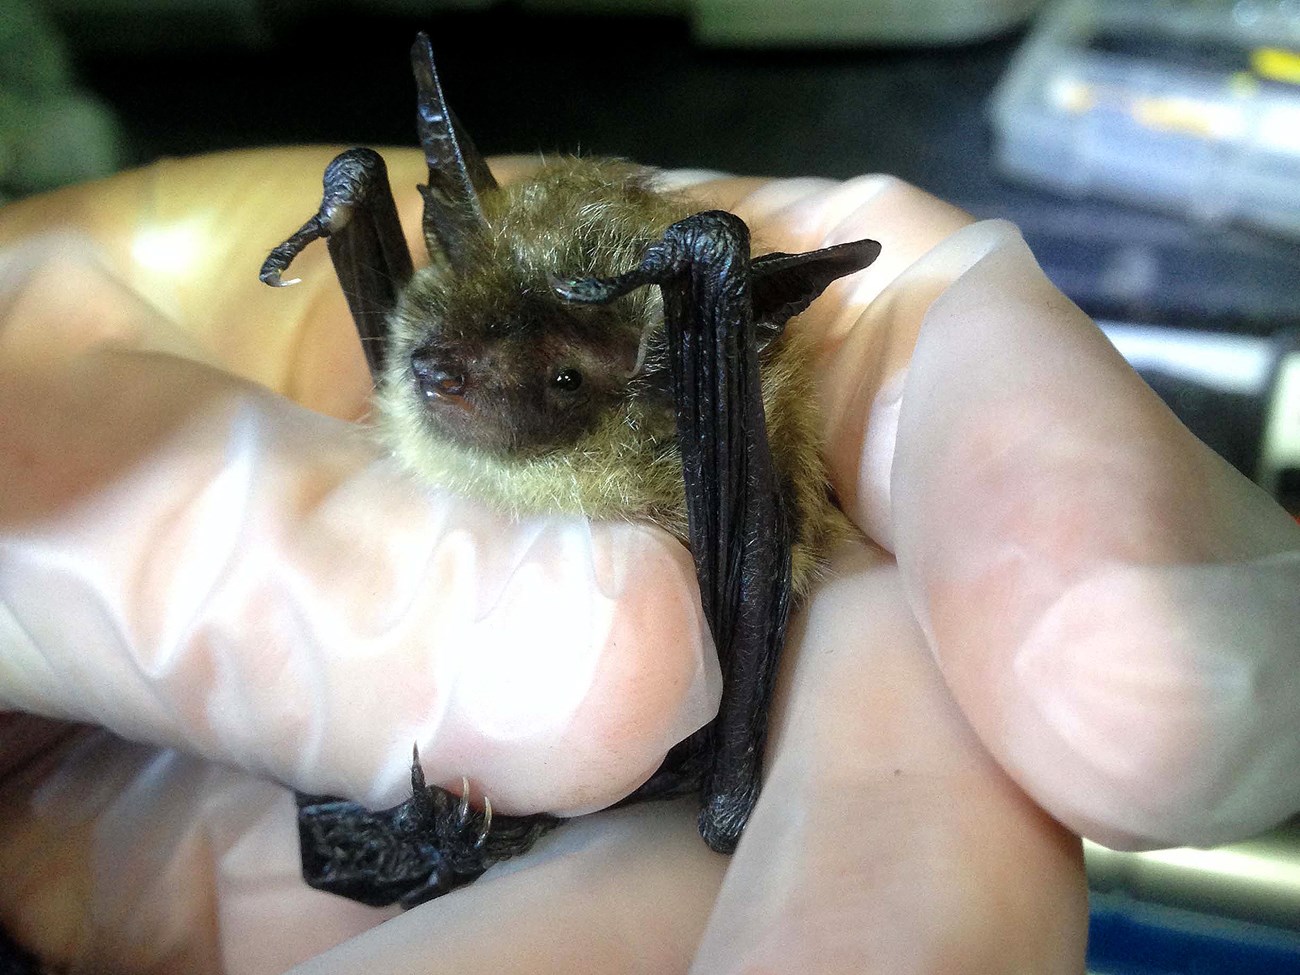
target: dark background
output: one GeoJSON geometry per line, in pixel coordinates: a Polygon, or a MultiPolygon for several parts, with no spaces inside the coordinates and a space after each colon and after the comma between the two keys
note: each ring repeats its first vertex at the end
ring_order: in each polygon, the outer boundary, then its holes
{"type": "Polygon", "coordinates": [[[1096,316],[1271,334],[1300,320],[1292,288],[1300,254],[1296,243],[1247,230],[1197,227],[1178,218],[1113,204],[1067,199],[1013,185],[993,172],[987,102],[1023,35],[1016,33],[965,46],[899,49],[721,51],[695,46],[685,20],[668,17],[586,17],[527,14],[506,7],[481,13],[433,15],[416,19],[369,16],[357,11],[276,16],[273,6],[251,46],[194,23],[104,24],[82,14],[61,23],[76,52],[81,79],[115,109],[126,128],[133,161],[237,147],[313,142],[382,145],[413,144],[413,90],[406,53],[417,29],[430,32],[449,99],[484,153],[563,151],[622,156],[665,167],[707,167],[745,174],[848,176],[877,171],[895,174],[983,216],[1005,216],[1019,223],[1057,285],[1096,316]],[[1123,268],[1136,259],[1158,271],[1137,284],[1123,268]]]}
{"type": "Polygon", "coordinates": [[[413,142],[413,90],[407,52],[417,30],[430,33],[447,96],[485,153],[563,150],[629,157],[664,167],[701,166],[754,174],[851,176],[873,168],[900,173],[929,188],[950,187],[977,198],[991,197],[988,172],[970,162],[988,155],[983,104],[1019,39],[1015,35],[963,48],[924,50],[722,51],[696,47],[686,21],[669,17],[577,17],[530,15],[505,9],[479,14],[445,14],[410,20],[326,14],[272,27],[261,51],[225,49],[138,53],[127,59],[103,50],[82,54],[83,77],[123,115],[144,156],[241,145],[338,141],[374,144],[407,144],[413,142]]]}

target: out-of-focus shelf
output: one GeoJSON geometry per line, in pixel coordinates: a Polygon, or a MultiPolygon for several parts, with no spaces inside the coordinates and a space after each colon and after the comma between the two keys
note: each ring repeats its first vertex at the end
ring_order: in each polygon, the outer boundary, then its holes
{"type": "Polygon", "coordinates": [[[1087,841],[1085,851],[1090,886],[1097,892],[1123,895],[1139,901],[1282,928],[1300,933],[1300,819],[1262,836],[1214,849],[1183,848],[1135,853],[1116,852],[1087,841]]]}

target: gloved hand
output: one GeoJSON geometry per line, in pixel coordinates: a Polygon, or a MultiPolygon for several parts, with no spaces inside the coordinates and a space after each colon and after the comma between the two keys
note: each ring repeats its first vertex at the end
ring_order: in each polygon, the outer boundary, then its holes
{"type": "MultiPolygon", "coordinates": [[[[730,863],[702,847],[689,808],[647,807],[581,820],[517,863],[316,959],[317,970],[397,970],[403,953],[468,970],[683,969],[694,953],[724,869],[727,877],[700,949],[700,971],[763,963],[798,971],[878,964],[882,970],[1077,970],[1085,917],[1077,848],[1020,790],[1074,828],[1117,843],[1222,839],[1280,818],[1300,803],[1275,770],[1295,761],[1295,526],[1181,430],[1080,315],[1046,285],[1009,227],[978,224],[904,185],[872,178],[849,183],[701,181],[698,194],[749,219],[760,242],[790,251],[871,235],[885,246],[873,268],[833,288],[800,322],[821,340],[835,485],[856,520],[899,561],[850,546],[792,634],[767,788],[741,849],[730,863]],[[1250,673],[1266,675],[1269,697],[1248,697],[1250,673]],[[1161,566],[1226,562],[1190,572],[1161,566]]],[[[235,377],[259,381],[320,413],[349,418],[363,413],[367,378],[322,249],[303,256],[297,292],[271,293],[241,274],[311,208],[325,153],[280,151],[169,164],[6,210],[5,318],[0,330],[2,483],[0,700],[24,711],[102,725],[128,738],[172,745],[313,791],[339,791],[376,804],[400,799],[410,742],[419,740],[431,779],[453,785],[463,772],[502,809],[586,809],[609,802],[652,768],[667,743],[708,718],[716,696],[688,560],[678,545],[647,530],[547,521],[511,531],[464,504],[437,500],[407,485],[354,429],[297,409],[235,377]]],[[[282,790],[224,768],[15,713],[0,729],[6,775],[0,867],[19,895],[0,894],[0,917],[51,960],[142,970],[273,972],[369,928],[381,914],[305,889],[298,880],[292,803],[282,790]]],[[[394,184],[410,219],[419,161],[394,155],[394,184]]]]}

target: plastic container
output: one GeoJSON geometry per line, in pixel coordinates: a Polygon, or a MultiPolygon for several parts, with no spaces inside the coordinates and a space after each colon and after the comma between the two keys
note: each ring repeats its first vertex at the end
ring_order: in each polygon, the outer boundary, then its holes
{"type": "Polygon", "coordinates": [[[523,0],[525,7],[587,13],[685,14],[690,17],[695,38],[705,44],[728,47],[846,47],[873,44],[958,44],[984,39],[1020,25],[1041,5],[1042,0],[856,0],[523,0]]]}
{"type": "Polygon", "coordinates": [[[1292,0],[1066,0],[1047,8],[994,94],[993,113],[998,167],[1012,176],[1069,194],[1105,196],[1175,210],[1210,225],[1239,220],[1300,238],[1300,5],[1292,0]]]}

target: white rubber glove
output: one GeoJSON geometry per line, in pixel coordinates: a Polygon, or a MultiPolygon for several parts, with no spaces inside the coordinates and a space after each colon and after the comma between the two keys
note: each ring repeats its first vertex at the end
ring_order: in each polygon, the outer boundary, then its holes
{"type": "Polygon", "coordinates": [[[872,177],[836,189],[775,184],[739,210],[751,220],[797,212],[807,232],[782,242],[790,250],[848,240],[864,231],[847,213],[869,209],[887,243],[877,266],[842,286],[842,306],[815,305],[801,321],[822,336],[823,388],[835,485],[855,520],[898,559],[909,600],[952,692],[988,748],[1035,800],[1075,831],[1116,848],[1214,844],[1260,831],[1300,811],[1300,807],[1300,527],[1272,500],[1191,435],[1111,347],[1100,331],[1044,278],[1014,227],[994,221],[965,228],[938,245],[895,225],[910,216],[903,187],[872,177]]]}
{"type": "MultiPolygon", "coordinates": [[[[1013,232],[995,223],[960,231],[967,217],[893,180],[865,179],[848,183],[725,181],[698,186],[703,201],[742,213],[763,245],[792,251],[870,235],[885,245],[878,265],[834,288],[800,320],[822,338],[835,484],[855,517],[904,567],[850,546],[792,634],[773,732],[768,785],[739,851],[729,864],[694,840],[690,805],[630,810],[573,823],[514,865],[317,957],[311,971],[400,971],[449,964],[462,971],[683,970],[691,963],[723,867],[727,877],[699,949],[698,970],[1078,971],[1087,919],[1078,845],[1026,798],[1022,787],[1073,827],[1131,842],[1184,841],[1211,825],[1225,837],[1277,818],[1287,799],[1249,772],[1295,752],[1294,694],[1229,704],[1181,691],[1213,686],[1222,640],[1182,623],[1168,590],[1134,588],[1127,626],[1145,611],[1180,624],[1149,645],[1166,668],[1079,688],[1074,671],[1041,666],[1092,640],[1105,676],[1133,657],[1128,633],[1093,611],[1053,656],[1015,654],[1070,582],[1063,568],[1168,562],[1255,557],[1264,538],[1294,547],[1294,526],[1186,437],[1080,316],[1044,283],[1013,232]],[[1197,751],[1238,815],[1146,786],[1154,774],[1183,787],[1181,757],[1197,751]],[[1269,741],[1236,735],[1241,755],[1218,748],[1234,711],[1273,731],[1269,741]],[[1179,702],[1174,718],[1200,736],[1170,755],[1170,715],[1150,712],[1179,702]],[[1175,637],[1202,654],[1159,653],[1175,637]],[[1189,468],[1217,477],[1198,495],[1189,468]],[[1098,400],[1097,375],[1108,379],[1114,403],[1098,400]],[[1128,794],[1141,786],[1143,816],[1135,819],[1128,794]],[[1118,743],[1089,730],[1120,726],[1118,743]]],[[[0,842],[0,871],[22,878],[27,898],[0,904],[0,917],[53,959],[129,960],[132,970],[274,972],[372,925],[377,914],[304,889],[297,877],[291,804],[284,792],[184,758],[93,739],[57,746],[62,729],[24,718],[5,727],[4,822],[17,824],[0,842]]],[[[171,310],[186,355],[264,381],[322,412],[353,417],[364,407],[364,368],[342,351],[351,331],[341,306],[312,308],[324,293],[299,292],[302,329],[232,328],[225,310],[244,286],[193,283],[147,302],[171,310]]],[[[198,161],[134,176],[137,200],[115,183],[120,208],[156,214],[159,199],[176,208],[173,220],[229,247],[207,263],[256,262],[279,228],[254,245],[230,232],[230,213],[274,211],[282,202],[265,185],[312,184],[326,155],[270,153],[198,161]],[[195,187],[190,199],[175,192],[178,174],[195,187]]],[[[62,221],[90,227],[111,251],[130,244],[85,189],[26,210],[7,226],[15,236],[62,221]]],[[[1287,625],[1295,602],[1279,597],[1248,617],[1266,636],[1287,625]]],[[[1241,640],[1258,665],[1294,662],[1294,645],[1241,640]]],[[[418,161],[397,155],[396,184],[417,180],[418,161]]],[[[292,202],[294,213],[314,206],[309,188],[292,202]]],[[[128,332],[133,314],[102,326],[128,332]]]]}
{"type": "MultiPolygon", "coordinates": [[[[1300,590],[1300,527],[1270,498],[1192,436],[1117,354],[1097,328],[1044,279],[1013,226],[991,222],[964,229],[927,254],[887,288],[856,321],[811,313],[824,329],[825,395],[836,424],[833,435],[836,483],[859,523],[896,554],[912,607],[958,703],[995,757],[1036,800],[1073,830],[1110,846],[1210,845],[1259,832],[1300,810],[1300,590]]],[[[828,218],[843,211],[837,200],[824,204],[828,218]]],[[[869,283],[849,301],[873,298],[869,283]]]]}
{"type": "Polygon", "coordinates": [[[11,459],[0,500],[6,530],[0,560],[0,703],[32,713],[101,725],[127,738],[176,746],[312,790],[389,805],[409,794],[412,742],[432,780],[460,786],[463,773],[503,811],[580,810],[607,806],[650,773],[670,745],[704,722],[716,707],[717,670],[693,595],[693,571],[679,543],[643,527],[541,519],[510,527],[472,503],[415,488],[352,424],[315,415],[220,372],[176,357],[100,350],[42,374],[2,374],[0,401],[11,459]]]}

